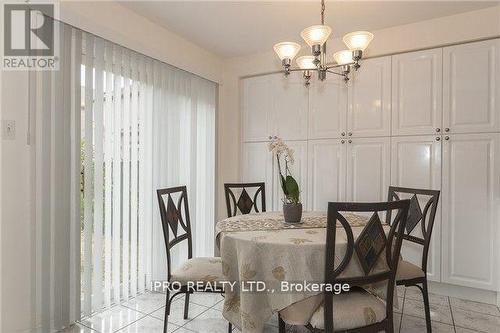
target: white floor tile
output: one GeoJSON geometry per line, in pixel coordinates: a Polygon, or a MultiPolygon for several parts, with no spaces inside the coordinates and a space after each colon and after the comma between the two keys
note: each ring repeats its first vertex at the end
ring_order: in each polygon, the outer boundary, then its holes
{"type": "Polygon", "coordinates": [[[91,317],[87,319],[82,321],[82,324],[95,330],[102,333],[110,333],[118,331],[120,329],[145,316],[145,314],[136,311],[126,307],[120,306],[115,306],[110,309],[100,313],[96,314],[91,317]]]}
{"type": "Polygon", "coordinates": [[[500,316],[500,311],[495,305],[475,302],[469,300],[465,300],[456,298],[450,298],[450,301],[452,308],[459,308],[464,310],[478,312],[495,316],[500,316]]]}
{"type": "MultiPolygon", "coordinates": [[[[184,301],[174,301],[171,306],[170,314],[167,321],[181,326],[205,311],[209,308],[194,303],[190,303],[189,306],[188,319],[186,320],[183,319],[184,311],[184,301]]],[[[165,308],[163,307],[155,311],[150,315],[159,319],[163,320],[165,308]]]]}
{"type": "MultiPolygon", "coordinates": [[[[163,333],[163,321],[156,318],[149,316],[147,316],[139,320],[120,330],[119,333],[163,333]]],[[[167,332],[169,333],[173,332],[179,328],[179,326],[169,323],[167,327],[167,332]]]]}
{"type": "Polygon", "coordinates": [[[194,331],[198,333],[226,333],[228,329],[228,323],[223,317],[221,312],[217,310],[213,309],[209,309],[201,314],[197,317],[185,324],[184,327],[190,330],[194,331]]]}
{"type": "MultiPolygon", "coordinates": [[[[429,293],[429,303],[432,304],[444,306],[449,304],[447,296],[437,295],[438,294],[429,293]]],[[[423,297],[421,291],[416,287],[408,287],[406,291],[405,296],[407,299],[411,299],[421,301],[423,301],[423,297]]]]}
{"type": "MultiPolygon", "coordinates": [[[[403,315],[402,320],[400,333],[419,333],[426,332],[426,323],[425,319],[411,316],[407,315],[403,315]]],[[[454,333],[454,326],[436,322],[432,322],[432,329],[433,333],[454,333]]]]}
{"type": "Polygon", "coordinates": [[[190,302],[198,304],[203,306],[210,307],[214,306],[215,305],[223,300],[223,298],[221,294],[215,293],[194,293],[190,295],[190,302]]]}
{"type": "Polygon", "coordinates": [[[456,333],[482,333],[482,332],[474,330],[472,330],[460,327],[455,327],[456,331],[456,333]]]}
{"type": "Polygon", "coordinates": [[[149,293],[142,294],[131,300],[122,304],[122,305],[132,309],[143,313],[148,314],[155,311],[166,304],[166,298],[165,294],[155,293],[151,293],[147,292],[149,293]]]}
{"type": "MultiPolygon", "coordinates": [[[[450,307],[447,305],[443,306],[434,304],[430,304],[430,310],[431,320],[448,324],[453,324],[450,307]]],[[[423,301],[420,301],[406,298],[404,305],[403,314],[414,316],[422,318],[425,318],[425,314],[424,305],[423,301]]]]}
{"type": "Polygon", "coordinates": [[[483,314],[477,312],[464,310],[457,308],[453,308],[453,315],[454,321],[456,326],[478,331],[492,333],[498,333],[500,330],[500,317],[483,314]]]}
{"type": "Polygon", "coordinates": [[[62,333],[95,333],[96,331],[87,327],[84,326],[77,323],[77,324],[72,325],[72,326],[61,331],[59,332],[62,333]]]}

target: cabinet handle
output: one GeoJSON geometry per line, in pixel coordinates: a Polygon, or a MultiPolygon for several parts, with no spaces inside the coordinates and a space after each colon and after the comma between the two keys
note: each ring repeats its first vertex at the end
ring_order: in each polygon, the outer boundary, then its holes
{"type": "Polygon", "coordinates": [[[442,130],[440,128],[436,128],[436,132],[440,132],[442,130]]]}
{"type": "Polygon", "coordinates": [[[352,136],[352,132],[350,132],[349,131],[348,136],[352,136]]]}
{"type": "Polygon", "coordinates": [[[346,134],[347,133],[343,132],[342,131],[341,136],[345,136],[346,134]]]}
{"type": "Polygon", "coordinates": [[[345,140],[341,140],[341,144],[344,144],[345,142],[345,140]]]}
{"type": "Polygon", "coordinates": [[[348,143],[352,143],[352,140],[348,140],[348,143]]]}
{"type": "Polygon", "coordinates": [[[445,128],[445,132],[449,132],[451,130],[449,128],[445,128]]]}
{"type": "Polygon", "coordinates": [[[441,140],[440,137],[436,137],[436,141],[440,141],[441,140]]]}
{"type": "Polygon", "coordinates": [[[268,139],[271,140],[272,138],[272,136],[269,136],[268,139]]]}
{"type": "Polygon", "coordinates": [[[445,140],[449,141],[448,140],[450,139],[449,136],[445,136],[445,140]]]}

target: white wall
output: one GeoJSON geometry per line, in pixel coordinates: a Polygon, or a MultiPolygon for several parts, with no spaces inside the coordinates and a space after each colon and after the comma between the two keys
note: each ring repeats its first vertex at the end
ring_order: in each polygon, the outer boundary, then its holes
{"type": "MultiPolygon", "coordinates": [[[[375,37],[365,55],[369,57],[434,47],[491,37],[500,36],[500,6],[429,20],[411,24],[373,31],[375,37]]],[[[225,217],[223,189],[222,182],[239,181],[240,131],[240,77],[255,75],[281,70],[280,61],[272,50],[272,45],[269,45],[269,51],[264,53],[228,59],[225,62],[223,77],[223,82],[220,88],[219,99],[220,106],[219,113],[219,161],[225,161],[219,164],[219,182],[218,205],[219,218],[225,217]]],[[[328,50],[338,50],[346,48],[338,38],[328,42],[328,50]]],[[[309,50],[304,45],[298,56],[308,54],[309,50]]],[[[299,72],[291,75],[301,75],[299,72]]],[[[301,39],[297,35],[297,40],[301,39]]]]}

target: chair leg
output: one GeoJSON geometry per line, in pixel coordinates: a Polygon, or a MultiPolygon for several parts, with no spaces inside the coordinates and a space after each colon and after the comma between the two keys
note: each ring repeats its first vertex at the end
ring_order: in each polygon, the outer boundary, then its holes
{"type": "Polygon", "coordinates": [[[228,333],[231,333],[232,331],[232,325],[229,321],[228,326],[228,333]]]}
{"type": "Polygon", "coordinates": [[[425,281],[422,284],[423,288],[421,289],[423,297],[425,312],[426,321],[427,333],[431,333],[432,331],[431,321],[430,312],[429,298],[428,291],[427,280],[423,280],[425,281]]]}
{"type": "Polygon", "coordinates": [[[188,319],[189,302],[189,298],[190,294],[188,291],[185,295],[184,313],[184,319],[188,319]]]}
{"type": "Polygon", "coordinates": [[[286,333],[286,329],[285,322],[284,322],[278,312],[279,329],[279,333],[286,333]]]}
{"type": "Polygon", "coordinates": [[[164,317],[164,327],[163,332],[166,333],[167,333],[168,318],[170,310],[170,293],[167,289],[166,296],[166,301],[164,317]]]}

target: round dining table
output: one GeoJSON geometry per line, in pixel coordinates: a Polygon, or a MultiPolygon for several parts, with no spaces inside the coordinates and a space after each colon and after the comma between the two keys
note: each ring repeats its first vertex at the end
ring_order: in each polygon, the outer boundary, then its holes
{"type": "MultiPolygon", "coordinates": [[[[327,218],[325,212],[304,212],[300,224],[285,223],[282,212],[264,212],[231,217],[216,223],[216,240],[222,260],[222,269],[225,280],[235,283],[233,288],[225,288],[223,316],[245,333],[258,333],[263,332],[265,325],[274,314],[279,312],[282,319],[289,324],[304,325],[308,323],[315,310],[321,305],[323,299],[321,290],[313,289],[325,280],[326,228],[327,218]]],[[[366,216],[347,214],[345,216],[351,227],[355,240],[369,220],[366,216]]],[[[343,229],[338,229],[335,247],[335,262],[339,263],[347,251],[347,239],[343,229]]],[[[365,274],[359,261],[354,254],[351,260],[339,277],[359,276],[365,274]]],[[[386,284],[369,286],[371,292],[384,299],[386,294],[386,284]]],[[[385,260],[378,260],[373,270],[382,270],[387,267],[385,260]]]]}

